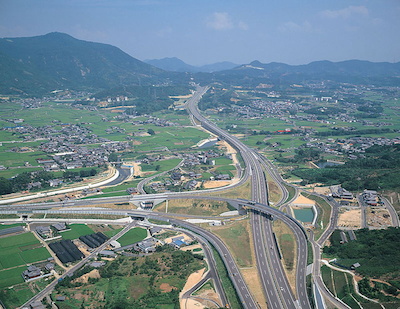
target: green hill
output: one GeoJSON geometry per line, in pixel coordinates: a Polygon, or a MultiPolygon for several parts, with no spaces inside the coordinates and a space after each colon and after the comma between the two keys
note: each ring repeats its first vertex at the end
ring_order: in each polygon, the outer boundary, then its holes
{"type": "Polygon", "coordinates": [[[85,41],[76,39],[66,34],[54,32],[41,36],[18,38],[8,38],[0,39],[0,93],[7,94],[19,93],[34,94],[42,94],[52,90],[59,89],[100,90],[123,85],[141,85],[163,83],[170,77],[169,73],[133,58],[116,47],[110,45],[85,41]]]}

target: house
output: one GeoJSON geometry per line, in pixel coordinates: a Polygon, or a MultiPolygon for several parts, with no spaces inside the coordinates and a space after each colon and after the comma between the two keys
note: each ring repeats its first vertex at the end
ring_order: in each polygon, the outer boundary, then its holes
{"type": "Polygon", "coordinates": [[[120,248],[121,246],[121,245],[118,241],[114,240],[113,239],[110,243],[110,245],[114,248],[120,248]]]}
{"type": "Polygon", "coordinates": [[[35,229],[38,234],[42,237],[46,237],[46,238],[50,236],[51,234],[51,230],[49,226],[37,226],[36,229],[35,229]]]}
{"type": "Polygon", "coordinates": [[[129,187],[131,188],[127,188],[126,191],[128,194],[134,194],[138,193],[137,189],[133,187],[129,187]]]}
{"type": "Polygon", "coordinates": [[[31,302],[30,308],[33,309],[43,309],[47,308],[39,301],[36,301],[32,303],[31,302]]]}
{"type": "Polygon", "coordinates": [[[60,185],[64,182],[62,180],[58,179],[52,179],[48,181],[50,186],[53,187],[55,187],[60,185]]]}
{"type": "Polygon", "coordinates": [[[178,172],[173,172],[171,175],[171,179],[176,181],[180,181],[182,176],[182,174],[178,172]]]}
{"type": "Polygon", "coordinates": [[[116,253],[112,252],[114,251],[108,250],[103,250],[99,252],[100,255],[106,257],[114,258],[116,257],[116,253]]]}
{"type": "Polygon", "coordinates": [[[38,277],[41,275],[41,270],[37,267],[33,265],[29,265],[26,270],[22,273],[23,278],[26,280],[27,280],[38,277]]]}
{"type": "Polygon", "coordinates": [[[351,265],[351,269],[353,269],[353,270],[361,266],[360,263],[357,262],[351,265]]]}
{"type": "Polygon", "coordinates": [[[149,238],[147,239],[146,239],[137,243],[136,246],[136,250],[138,250],[144,253],[156,252],[156,242],[157,242],[155,238],[149,238]]]}
{"type": "Polygon", "coordinates": [[[58,231],[62,231],[67,229],[66,223],[60,222],[61,223],[56,223],[51,226],[56,229],[58,231]]]}
{"type": "Polygon", "coordinates": [[[99,268],[105,265],[105,262],[103,261],[95,261],[91,263],[88,265],[95,268],[99,268]]]}
{"type": "Polygon", "coordinates": [[[48,263],[45,265],[45,269],[49,271],[53,270],[55,267],[54,263],[48,263]]]}
{"type": "Polygon", "coordinates": [[[160,227],[153,227],[149,229],[149,231],[152,236],[157,234],[161,232],[163,229],[160,227]]]}
{"type": "Polygon", "coordinates": [[[213,178],[216,180],[230,180],[231,178],[229,174],[220,174],[218,175],[217,175],[213,178]]]}
{"type": "Polygon", "coordinates": [[[179,248],[183,246],[188,245],[188,243],[184,241],[184,237],[182,236],[178,236],[180,237],[176,237],[172,239],[171,245],[172,245],[176,248],[178,249],[179,248]]]}

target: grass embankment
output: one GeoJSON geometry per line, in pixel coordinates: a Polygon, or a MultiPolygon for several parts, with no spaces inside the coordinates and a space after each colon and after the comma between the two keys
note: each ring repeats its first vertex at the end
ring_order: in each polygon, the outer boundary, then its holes
{"type": "Polygon", "coordinates": [[[240,221],[228,222],[225,226],[211,227],[211,231],[215,234],[219,236],[227,246],[237,262],[240,267],[249,267],[254,266],[254,262],[252,257],[250,245],[250,225],[249,220],[242,220],[240,221]]]}
{"type": "Polygon", "coordinates": [[[369,301],[361,297],[355,293],[354,288],[352,276],[350,274],[334,270],[326,266],[321,266],[321,272],[322,278],[324,282],[327,287],[332,293],[334,295],[350,306],[352,308],[359,308],[358,301],[365,308],[377,309],[382,307],[380,305],[369,301]]]}
{"type": "Polygon", "coordinates": [[[235,199],[240,198],[244,199],[251,200],[251,182],[252,181],[248,180],[241,186],[232,189],[228,189],[223,191],[208,194],[212,196],[217,196],[219,197],[235,199]]]}
{"type": "Polygon", "coordinates": [[[282,192],[276,182],[270,176],[267,171],[265,171],[267,183],[268,193],[268,199],[271,204],[271,206],[273,206],[282,199],[282,192]]]}
{"type": "Polygon", "coordinates": [[[282,254],[282,261],[284,268],[286,274],[292,289],[296,293],[296,276],[297,254],[297,244],[295,240],[295,237],[292,231],[284,222],[280,220],[276,220],[273,224],[273,230],[276,235],[280,251],[282,254]]]}
{"type": "Polygon", "coordinates": [[[30,217],[33,218],[51,218],[58,219],[56,218],[65,219],[98,219],[115,220],[123,218],[125,218],[125,216],[101,214],[82,214],[76,213],[78,214],[34,214],[30,217]]]}
{"type": "Polygon", "coordinates": [[[316,219],[317,226],[314,232],[315,238],[315,240],[318,240],[330,222],[331,211],[332,211],[331,207],[323,198],[307,193],[302,192],[302,195],[310,199],[315,201],[319,211],[317,221],[316,219]]]}
{"type": "Polygon", "coordinates": [[[283,185],[284,185],[288,192],[288,197],[286,201],[284,202],[286,203],[292,200],[294,197],[296,193],[296,192],[295,188],[284,183],[283,185]]]}
{"type": "MultiPolygon", "coordinates": [[[[230,211],[231,210],[236,210],[226,202],[208,200],[194,199],[176,199],[168,201],[168,213],[176,213],[184,215],[196,215],[211,216],[218,215],[224,212],[230,211]]],[[[166,212],[167,203],[164,202],[157,205],[154,209],[154,211],[162,212],[166,212]]]]}
{"type": "Polygon", "coordinates": [[[240,309],[243,308],[241,304],[241,302],[237,294],[233,284],[229,277],[228,272],[218,252],[213,248],[213,253],[216,264],[218,274],[221,281],[227,298],[230,305],[230,308],[236,308],[240,309]]]}

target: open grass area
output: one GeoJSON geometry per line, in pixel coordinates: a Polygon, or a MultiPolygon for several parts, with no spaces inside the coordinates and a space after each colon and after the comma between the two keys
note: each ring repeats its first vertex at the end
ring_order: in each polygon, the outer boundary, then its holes
{"type": "Polygon", "coordinates": [[[110,238],[114,236],[123,229],[121,228],[117,229],[113,229],[108,231],[103,231],[103,235],[104,234],[110,238]]]}
{"type": "MultiPolygon", "coordinates": [[[[207,216],[218,215],[224,212],[230,211],[229,204],[226,202],[220,201],[206,200],[202,200],[200,196],[199,199],[174,199],[168,201],[168,212],[173,213],[193,215],[202,215],[207,216]]],[[[157,205],[154,210],[160,212],[166,212],[166,208],[167,206],[166,201],[157,205]]]]}
{"type": "Polygon", "coordinates": [[[3,288],[15,285],[24,282],[23,278],[22,278],[21,274],[25,269],[26,271],[26,266],[21,266],[19,267],[14,268],[7,270],[1,270],[0,273],[0,288],[3,288]]]}
{"type": "Polygon", "coordinates": [[[39,247],[41,248],[37,248],[29,250],[24,251],[20,253],[21,256],[26,263],[27,264],[33,263],[39,261],[45,260],[51,256],[47,249],[44,247],[39,247]]]}
{"type": "Polygon", "coordinates": [[[3,170],[0,171],[0,177],[3,177],[7,179],[15,176],[24,172],[31,172],[40,170],[44,170],[41,168],[27,167],[29,168],[18,168],[3,170]]]}
{"type": "Polygon", "coordinates": [[[46,248],[42,247],[39,241],[35,237],[32,233],[24,233],[18,235],[10,236],[0,239],[0,269],[5,269],[40,261],[47,259],[50,255],[46,248]]]}
{"type": "Polygon", "coordinates": [[[23,226],[26,224],[20,223],[17,223],[13,224],[0,224],[0,230],[9,228],[19,226],[23,226]]]}
{"type": "Polygon", "coordinates": [[[290,284],[293,291],[296,291],[296,278],[297,244],[293,232],[282,220],[278,220],[273,222],[273,230],[276,236],[280,251],[282,254],[282,262],[288,279],[290,284]]]}
{"type": "Polygon", "coordinates": [[[144,239],[147,237],[147,230],[142,228],[137,227],[132,229],[131,229],[126,233],[118,239],[118,242],[122,245],[120,246],[124,246],[135,243],[144,239]]]}
{"type": "Polygon", "coordinates": [[[208,138],[210,135],[196,128],[190,127],[159,127],[152,125],[146,125],[146,130],[151,129],[155,131],[155,134],[150,136],[138,136],[134,138],[141,143],[135,146],[135,150],[140,152],[159,151],[166,147],[170,150],[178,150],[187,149],[197,144],[200,140],[208,138]]]}
{"type": "Polygon", "coordinates": [[[268,196],[269,203],[273,206],[279,201],[281,200],[282,196],[282,192],[279,187],[277,183],[271,178],[267,171],[264,170],[265,172],[267,182],[268,196]]]}
{"type": "Polygon", "coordinates": [[[350,274],[334,270],[324,265],[321,268],[321,272],[322,278],[327,287],[336,297],[340,299],[352,308],[359,308],[358,301],[362,306],[364,308],[378,309],[382,307],[379,304],[369,301],[356,294],[354,288],[353,280],[350,274]]]}
{"type": "MultiPolygon", "coordinates": [[[[125,190],[131,187],[136,187],[138,183],[139,183],[141,179],[135,179],[135,180],[127,182],[125,182],[119,185],[110,187],[107,187],[101,190],[106,194],[113,192],[121,192],[121,195],[125,195],[120,191],[127,191],[125,190]]],[[[100,195],[99,197],[104,197],[104,195],[100,195]]]]}
{"type": "Polygon", "coordinates": [[[217,271],[220,278],[227,298],[230,306],[230,308],[236,308],[240,309],[243,308],[241,304],[241,302],[237,294],[232,282],[229,277],[228,272],[218,252],[213,248],[213,254],[216,264],[217,271]]]}
{"type": "Polygon", "coordinates": [[[67,231],[60,233],[63,239],[76,239],[80,237],[81,236],[88,235],[94,233],[94,232],[91,228],[84,224],[72,224],[69,226],[70,230],[68,231],[67,231]]]}
{"type": "Polygon", "coordinates": [[[246,267],[253,266],[254,262],[252,257],[250,245],[250,228],[249,219],[238,221],[230,222],[223,226],[216,227],[212,227],[211,231],[220,237],[228,247],[235,258],[237,262],[240,267],[246,267]]]}
{"type": "Polygon", "coordinates": [[[224,190],[225,191],[220,191],[216,193],[211,193],[208,195],[235,199],[240,198],[244,199],[251,200],[251,181],[247,180],[242,186],[224,190]]]}
{"type": "Polygon", "coordinates": [[[0,290],[0,298],[6,307],[7,308],[16,308],[20,306],[26,302],[28,300],[35,295],[36,289],[34,293],[32,290],[34,288],[28,284],[21,284],[12,288],[5,288],[4,290],[0,290]]]}

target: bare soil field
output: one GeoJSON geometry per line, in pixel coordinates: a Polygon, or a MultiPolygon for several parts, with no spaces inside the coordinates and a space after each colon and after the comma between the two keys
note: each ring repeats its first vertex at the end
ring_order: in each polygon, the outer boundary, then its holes
{"type": "Polygon", "coordinates": [[[344,227],[357,229],[361,228],[361,210],[360,208],[352,209],[344,207],[341,207],[339,210],[338,220],[338,224],[337,222],[338,227],[344,227]]]}
{"type": "Polygon", "coordinates": [[[392,223],[390,215],[387,209],[380,207],[367,207],[366,217],[368,226],[375,228],[385,228],[389,226],[391,226],[392,223]]]}

